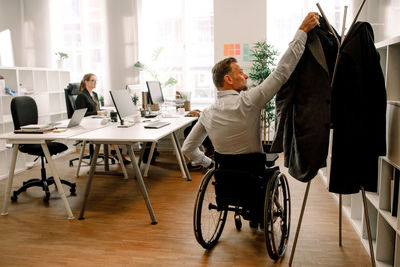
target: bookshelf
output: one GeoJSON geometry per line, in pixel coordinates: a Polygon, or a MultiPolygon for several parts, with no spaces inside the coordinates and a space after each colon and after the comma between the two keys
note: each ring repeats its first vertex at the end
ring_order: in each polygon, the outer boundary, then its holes
{"type": "MultiPolygon", "coordinates": [[[[0,75],[4,77],[4,80],[0,80],[0,134],[12,132],[14,128],[10,110],[10,104],[13,96],[6,93],[5,88],[6,87],[16,92],[19,96],[24,95],[28,95],[35,99],[38,107],[39,119],[38,123],[41,124],[67,119],[64,93],[64,89],[70,81],[70,72],[65,70],[58,70],[42,68],[12,67],[0,67],[0,75]]],[[[0,167],[0,179],[7,178],[11,156],[11,150],[3,139],[0,143],[0,156],[1,160],[0,167]]],[[[29,166],[33,164],[34,157],[23,153],[19,153],[16,168],[16,173],[23,171],[29,166]]]]}

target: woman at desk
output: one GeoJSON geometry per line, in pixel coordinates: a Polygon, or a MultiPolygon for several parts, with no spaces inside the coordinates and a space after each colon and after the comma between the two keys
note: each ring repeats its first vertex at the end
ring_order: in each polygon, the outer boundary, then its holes
{"type": "MultiPolygon", "coordinates": [[[[87,112],[86,112],[85,116],[98,115],[105,115],[104,111],[101,111],[97,93],[92,90],[96,88],[97,76],[91,73],[89,73],[84,75],[80,84],[80,92],[75,101],[76,108],[79,109],[83,108],[87,108],[87,112]]],[[[123,154],[123,160],[124,164],[130,164],[129,160],[125,158],[127,156],[123,154]]],[[[113,146],[112,147],[111,153],[115,158],[116,152],[113,146]]]]}
{"type": "Polygon", "coordinates": [[[87,112],[86,112],[85,116],[96,115],[103,115],[104,113],[105,112],[100,110],[100,106],[98,98],[97,93],[92,90],[97,87],[96,86],[97,78],[93,73],[89,73],[84,75],[80,84],[80,93],[77,97],[75,101],[76,108],[79,109],[83,108],[87,108],[87,112]]]}

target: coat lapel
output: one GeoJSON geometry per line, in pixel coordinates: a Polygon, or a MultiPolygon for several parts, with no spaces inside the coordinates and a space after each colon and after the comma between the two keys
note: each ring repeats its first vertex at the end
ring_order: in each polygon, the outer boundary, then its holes
{"type": "Polygon", "coordinates": [[[328,76],[329,77],[330,77],[329,72],[323,49],[319,38],[315,31],[311,31],[310,34],[311,36],[312,34],[312,38],[310,38],[310,42],[308,43],[308,47],[312,54],[316,60],[320,65],[326,72],[328,76]]]}

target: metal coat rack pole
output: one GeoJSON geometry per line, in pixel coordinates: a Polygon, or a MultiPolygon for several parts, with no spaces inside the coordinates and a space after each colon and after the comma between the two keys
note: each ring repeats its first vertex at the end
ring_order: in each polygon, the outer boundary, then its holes
{"type": "MultiPolygon", "coordinates": [[[[332,78],[331,83],[331,87],[333,87],[334,79],[335,81],[336,72],[340,54],[340,49],[344,39],[344,35],[345,27],[347,12],[347,6],[344,7],[344,13],[342,29],[341,34],[342,37],[340,41],[338,37],[332,27],[319,4],[320,3],[316,3],[317,7],[327,23],[329,29],[332,33],[336,40],[338,45],[338,50],[332,78]]],[[[373,248],[370,224],[366,199],[365,190],[363,186],[360,187],[361,190],[363,203],[364,216],[366,221],[371,261],[373,267],[377,266],[376,265],[373,248]]],[[[306,204],[309,192],[311,181],[308,181],[303,200],[303,202],[296,231],[295,237],[292,250],[289,261],[289,266],[293,265],[292,264],[296,247],[300,230],[306,204]]],[[[342,246],[342,194],[339,194],[339,246],[342,246]]],[[[349,29],[350,30],[353,26],[357,20],[360,13],[366,1],[367,0],[363,0],[353,21],[349,29]]],[[[330,140],[332,140],[333,130],[330,130],[330,140]]],[[[329,151],[332,151],[332,142],[330,142],[329,147],[329,151]]]]}

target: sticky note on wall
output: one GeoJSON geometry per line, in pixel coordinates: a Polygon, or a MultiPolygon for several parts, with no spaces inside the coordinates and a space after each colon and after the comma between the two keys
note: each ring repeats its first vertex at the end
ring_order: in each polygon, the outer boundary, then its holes
{"type": "Polygon", "coordinates": [[[236,56],[241,55],[241,50],[240,52],[241,45],[239,44],[224,44],[224,56],[236,56]]]}

